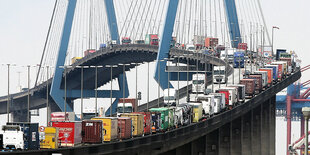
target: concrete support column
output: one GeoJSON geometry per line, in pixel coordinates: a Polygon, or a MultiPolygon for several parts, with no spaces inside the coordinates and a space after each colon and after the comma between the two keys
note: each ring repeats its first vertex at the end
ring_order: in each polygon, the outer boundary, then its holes
{"type": "Polygon", "coordinates": [[[189,144],[186,144],[177,148],[176,147],[175,154],[176,155],[190,155],[191,153],[191,143],[187,143],[189,144]]]}
{"type": "Polygon", "coordinates": [[[203,136],[201,137],[196,140],[191,142],[191,155],[201,155],[205,154],[206,138],[206,136],[203,136]]]}
{"type": "Polygon", "coordinates": [[[261,135],[261,153],[264,154],[269,154],[270,141],[269,140],[269,123],[270,125],[269,118],[269,112],[270,106],[269,101],[264,102],[266,103],[261,104],[262,112],[262,123],[261,130],[262,128],[261,135]]]}
{"type": "Polygon", "coordinates": [[[231,154],[230,150],[231,144],[231,135],[230,137],[231,131],[231,123],[228,123],[223,126],[219,128],[219,155],[227,155],[231,154]]]}
{"type": "Polygon", "coordinates": [[[252,140],[252,155],[261,155],[261,116],[261,106],[258,106],[252,110],[252,118],[253,118],[252,122],[253,124],[252,137],[251,142],[252,140]]]}
{"type": "Polygon", "coordinates": [[[216,130],[206,135],[206,142],[205,151],[205,155],[218,155],[219,153],[219,129],[216,130]]]}
{"type": "Polygon", "coordinates": [[[241,119],[242,121],[241,117],[239,118],[238,118],[234,120],[230,123],[231,125],[231,130],[230,134],[231,138],[230,149],[231,155],[240,155],[242,151],[241,152],[242,145],[242,143],[241,138],[242,134],[241,130],[242,132],[241,125],[242,127],[241,123],[242,125],[241,119]]]}
{"type": "Polygon", "coordinates": [[[270,143],[269,143],[270,145],[269,150],[269,154],[271,155],[275,155],[275,127],[276,123],[275,125],[276,117],[276,96],[273,96],[273,97],[269,99],[270,110],[269,121],[270,121],[269,126],[270,131],[269,132],[269,137],[270,143]]]}
{"type": "Polygon", "coordinates": [[[242,128],[241,127],[242,131],[241,144],[242,146],[242,153],[240,154],[245,155],[250,155],[251,153],[252,147],[251,142],[252,124],[252,117],[251,112],[249,112],[243,116],[242,117],[242,126],[241,124],[242,128]]]}

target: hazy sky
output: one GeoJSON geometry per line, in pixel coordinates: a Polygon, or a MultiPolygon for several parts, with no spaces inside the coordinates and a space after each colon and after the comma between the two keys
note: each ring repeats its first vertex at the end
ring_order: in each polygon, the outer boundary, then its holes
{"type": "MultiPolygon", "coordinates": [[[[0,0],[0,48],[1,54],[0,59],[0,96],[7,94],[7,71],[6,66],[1,66],[1,64],[5,64],[9,63],[16,64],[20,66],[29,64],[33,65],[38,64],[40,59],[54,3],[55,0],[0,0]]],[[[295,50],[304,63],[301,64],[305,65],[309,64],[310,55],[308,55],[310,50],[308,37],[310,36],[310,17],[309,19],[310,11],[309,7],[310,5],[310,0],[261,0],[262,5],[266,21],[271,34],[271,26],[277,26],[281,29],[275,31],[275,40],[274,44],[275,48],[285,48],[289,50],[295,50]]],[[[12,92],[17,92],[18,76],[17,72],[21,71],[21,85],[26,86],[27,75],[26,77],[25,67],[13,67],[11,73],[11,82],[10,86],[12,92]]],[[[303,81],[310,78],[310,72],[303,73],[303,81]]],[[[33,74],[31,79],[34,79],[33,74]]]]}

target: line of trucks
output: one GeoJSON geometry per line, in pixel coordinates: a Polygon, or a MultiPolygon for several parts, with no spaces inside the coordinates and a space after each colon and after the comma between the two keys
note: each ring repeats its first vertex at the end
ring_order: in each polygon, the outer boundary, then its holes
{"type": "Polygon", "coordinates": [[[80,121],[75,121],[75,114],[72,112],[55,112],[51,114],[51,121],[48,126],[38,126],[38,123],[8,123],[2,127],[2,131],[0,134],[0,147],[5,150],[27,150],[50,149],[65,147],[71,147],[117,141],[159,133],[163,133],[170,130],[202,121],[231,109],[245,102],[246,99],[256,95],[292,74],[295,70],[288,55],[284,53],[286,58],[280,56],[279,61],[275,61],[260,68],[252,73],[244,75],[244,78],[237,84],[219,88],[213,91],[207,89],[207,79],[205,74],[193,74],[192,89],[189,101],[182,103],[178,103],[175,89],[169,89],[165,90],[163,107],[152,108],[144,112],[137,112],[137,99],[124,98],[119,100],[117,107],[117,115],[112,117],[96,116],[91,116],[87,119],[80,121]]]}

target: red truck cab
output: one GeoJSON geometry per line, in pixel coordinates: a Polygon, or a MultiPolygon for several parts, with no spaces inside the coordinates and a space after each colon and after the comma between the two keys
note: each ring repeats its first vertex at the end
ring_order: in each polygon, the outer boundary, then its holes
{"type": "Polygon", "coordinates": [[[159,42],[158,35],[153,35],[149,36],[151,37],[150,45],[154,45],[158,46],[159,44],[159,42]]]}
{"type": "Polygon", "coordinates": [[[122,44],[128,45],[126,44],[131,44],[131,40],[130,37],[123,37],[122,40],[122,44]]]}

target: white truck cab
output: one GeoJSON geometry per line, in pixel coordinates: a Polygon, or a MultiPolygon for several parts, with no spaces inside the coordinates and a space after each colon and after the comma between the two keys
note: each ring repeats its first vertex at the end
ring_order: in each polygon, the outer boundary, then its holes
{"type": "Polygon", "coordinates": [[[224,108],[225,110],[225,94],[221,93],[211,93],[208,95],[212,95],[214,96],[214,100],[215,104],[214,111],[215,114],[220,113],[224,108]]]}
{"type": "Polygon", "coordinates": [[[199,93],[203,94],[205,91],[207,84],[207,79],[205,75],[206,74],[193,74],[192,77],[192,93],[199,93]]]}
{"type": "Polygon", "coordinates": [[[24,133],[20,130],[20,126],[16,125],[4,125],[2,126],[3,134],[3,148],[5,149],[9,149],[13,150],[16,149],[23,150],[24,148],[24,133]]]}
{"type": "Polygon", "coordinates": [[[210,116],[214,114],[214,109],[215,105],[214,96],[212,95],[207,95],[203,96],[199,96],[197,99],[197,101],[202,103],[203,113],[204,115],[208,115],[210,116]]]}
{"type": "Polygon", "coordinates": [[[195,50],[195,46],[193,45],[186,45],[186,50],[194,52],[195,50]]]}
{"type": "Polygon", "coordinates": [[[170,105],[175,106],[176,104],[176,90],[173,88],[168,88],[170,89],[165,89],[164,92],[164,104],[167,105],[172,106],[170,105]]]}
{"type": "Polygon", "coordinates": [[[226,71],[226,66],[214,66],[213,69],[214,74],[213,75],[213,83],[217,83],[224,84],[227,82],[226,71]]]}
{"type": "Polygon", "coordinates": [[[118,103],[117,108],[117,116],[119,116],[124,113],[132,113],[133,111],[133,107],[132,103],[118,103]]]}

